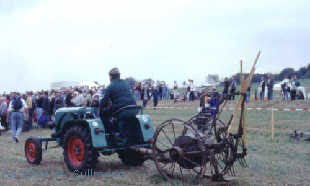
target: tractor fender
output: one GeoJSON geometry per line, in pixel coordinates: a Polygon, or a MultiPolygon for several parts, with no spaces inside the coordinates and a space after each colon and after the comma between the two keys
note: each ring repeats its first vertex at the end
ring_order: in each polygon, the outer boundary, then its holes
{"type": "Polygon", "coordinates": [[[61,129],[56,132],[57,133],[52,134],[53,137],[55,137],[59,138],[64,135],[67,130],[73,126],[77,126],[87,127],[90,132],[89,135],[91,135],[92,146],[95,148],[100,148],[105,147],[109,144],[107,144],[106,133],[104,126],[101,120],[99,119],[91,119],[89,120],[72,120],[67,122],[63,124],[61,129]],[[96,131],[97,129],[97,133],[96,131]]]}
{"type": "Polygon", "coordinates": [[[107,139],[107,133],[103,124],[101,120],[102,119],[92,119],[90,120],[86,120],[86,121],[88,124],[90,131],[91,138],[92,140],[92,144],[94,148],[101,148],[106,147],[108,146],[107,139]]]}
{"type": "Polygon", "coordinates": [[[151,139],[152,141],[155,132],[154,129],[154,125],[153,127],[152,121],[149,115],[136,115],[137,120],[138,119],[140,126],[144,141],[145,142],[150,142],[151,139]]]}

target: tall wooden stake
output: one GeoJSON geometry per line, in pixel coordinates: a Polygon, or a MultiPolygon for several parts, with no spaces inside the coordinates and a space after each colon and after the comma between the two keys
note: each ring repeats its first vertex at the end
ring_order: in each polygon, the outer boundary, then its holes
{"type": "MultiPolygon", "coordinates": [[[[245,148],[246,146],[246,126],[245,121],[246,123],[245,119],[246,109],[246,104],[243,106],[245,107],[243,111],[243,114],[241,115],[242,119],[242,140],[245,148]]],[[[244,76],[242,66],[243,66],[242,62],[243,63],[241,59],[240,64],[240,76],[241,86],[241,90],[244,90],[244,76]]]]}
{"type": "MultiPolygon", "coordinates": [[[[249,75],[245,83],[245,85],[241,91],[243,93],[245,93],[245,90],[247,90],[250,84],[255,71],[255,67],[258,61],[259,57],[261,53],[261,51],[259,51],[256,57],[253,65],[249,75]]],[[[228,128],[228,133],[230,133],[232,126],[232,125],[240,107],[242,102],[242,96],[238,101],[238,102],[234,109],[233,115],[231,120],[230,125],[228,128]]]]}

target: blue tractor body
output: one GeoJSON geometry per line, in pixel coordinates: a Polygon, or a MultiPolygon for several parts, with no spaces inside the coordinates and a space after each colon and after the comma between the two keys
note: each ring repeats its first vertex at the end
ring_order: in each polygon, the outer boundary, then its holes
{"type": "MultiPolygon", "coordinates": [[[[91,136],[92,146],[97,149],[111,151],[114,147],[110,145],[111,134],[107,131],[101,119],[95,117],[95,111],[93,108],[85,107],[70,107],[68,108],[62,108],[57,110],[55,114],[55,123],[54,134],[59,134],[56,136],[56,140],[61,146],[61,142],[64,134],[67,129],[75,125],[81,125],[89,128],[91,136]]],[[[153,125],[151,119],[149,115],[139,114],[135,118],[138,123],[143,140],[144,144],[149,144],[152,139],[154,134],[154,130],[153,125]]],[[[132,123],[127,123],[130,125],[135,125],[132,123]]],[[[114,146],[117,150],[119,147],[114,146]]]]}

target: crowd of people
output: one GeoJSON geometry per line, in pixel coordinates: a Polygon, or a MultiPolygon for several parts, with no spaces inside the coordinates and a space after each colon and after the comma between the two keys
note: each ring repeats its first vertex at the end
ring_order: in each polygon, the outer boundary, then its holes
{"type": "Polygon", "coordinates": [[[54,120],[53,116],[56,110],[63,107],[86,107],[86,106],[98,108],[99,106],[99,98],[98,89],[94,87],[89,89],[88,87],[77,87],[73,88],[67,88],[64,90],[58,90],[31,92],[26,92],[25,94],[21,94],[17,92],[13,92],[9,94],[2,94],[0,101],[1,129],[6,130],[10,129],[12,135],[13,141],[18,142],[19,140],[19,136],[22,131],[27,131],[31,130],[33,126],[33,122],[37,123],[38,127],[43,128],[47,128],[50,121],[54,120]]]}
{"type": "MultiPolygon", "coordinates": [[[[104,87],[95,87],[80,86],[76,87],[71,87],[60,90],[41,91],[35,92],[30,91],[23,94],[17,92],[13,92],[9,94],[4,93],[0,97],[0,131],[11,129],[13,141],[18,142],[20,133],[23,131],[28,131],[32,129],[34,121],[36,122],[38,127],[43,128],[48,127],[49,123],[54,120],[54,114],[57,109],[64,107],[94,107],[96,111],[97,116],[99,116],[100,100],[104,93],[104,87]]],[[[180,90],[175,80],[173,87],[170,90],[164,81],[156,85],[146,82],[136,82],[131,87],[136,100],[141,100],[143,107],[146,107],[148,102],[152,99],[154,110],[160,101],[164,101],[169,99],[175,102],[179,100],[184,101],[193,101],[200,98],[201,92],[194,90],[193,80],[189,80],[189,84],[184,84],[184,89],[182,97],[179,92],[180,90]]],[[[281,84],[281,95],[283,100],[292,100],[299,99],[302,97],[297,90],[300,84],[294,75],[289,78],[285,77],[281,84]]],[[[255,91],[254,96],[256,100],[264,100],[266,93],[268,100],[273,100],[274,81],[270,73],[265,79],[263,76],[255,91]]],[[[227,99],[234,100],[235,98],[234,94],[237,90],[237,83],[233,76],[232,78],[225,78],[223,85],[223,95],[232,95],[227,99]]],[[[251,87],[250,85],[247,91],[246,101],[249,102],[251,95],[251,87]]]]}
{"type": "Polygon", "coordinates": [[[131,88],[133,89],[136,100],[142,100],[143,103],[143,107],[147,107],[146,106],[149,100],[153,99],[153,106],[156,107],[158,103],[158,100],[167,100],[168,98],[169,89],[168,89],[167,85],[163,82],[155,86],[150,83],[148,83],[136,82],[134,86],[131,88]]]}
{"type": "MultiPolygon", "coordinates": [[[[306,95],[305,96],[303,91],[299,91],[300,84],[301,85],[299,81],[297,80],[296,75],[291,75],[290,78],[287,75],[280,84],[281,88],[280,95],[282,101],[286,101],[291,100],[291,101],[298,100],[304,100],[306,95]]],[[[269,100],[273,100],[274,91],[274,82],[272,78],[270,73],[267,78],[262,77],[258,87],[259,95],[259,100],[263,101],[265,97],[266,93],[267,95],[267,99],[269,100]]],[[[257,97],[256,93],[254,97],[257,97]]]]}
{"type": "MultiPolygon", "coordinates": [[[[281,100],[284,101],[293,100],[291,101],[298,100],[304,100],[306,95],[304,95],[304,92],[299,90],[301,83],[297,80],[296,75],[291,75],[290,78],[287,75],[280,83],[281,88],[280,93],[281,100]]],[[[264,101],[266,99],[265,98],[270,101],[275,99],[274,98],[275,83],[274,81],[271,74],[269,74],[265,77],[261,77],[260,81],[255,88],[255,90],[253,94],[253,98],[256,100],[264,101]]],[[[236,92],[237,88],[237,84],[233,76],[230,78],[225,78],[224,83],[223,95],[224,94],[232,94],[236,92]]],[[[251,85],[250,85],[247,90],[246,94],[246,102],[250,102],[251,92],[251,85]]],[[[228,99],[233,100],[234,100],[234,96],[232,96],[228,99]]]]}
{"type": "Polygon", "coordinates": [[[193,101],[197,99],[199,99],[201,92],[195,92],[194,87],[193,80],[188,80],[188,83],[183,85],[185,85],[185,89],[183,93],[184,94],[180,93],[179,87],[178,86],[177,81],[174,81],[174,84],[172,88],[168,88],[168,87],[165,82],[162,82],[156,85],[156,86],[149,83],[136,82],[136,84],[131,88],[133,89],[136,100],[141,100],[144,108],[151,99],[153,102],[153,107],[157,106],[159,100],[163,101],[168,100],[174,100],[174,102],[182,101],[183,102],[188,101],[193,101]]]}

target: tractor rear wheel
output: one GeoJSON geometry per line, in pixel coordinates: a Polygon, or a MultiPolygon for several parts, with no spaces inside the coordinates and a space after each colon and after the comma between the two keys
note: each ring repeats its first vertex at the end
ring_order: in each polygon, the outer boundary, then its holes
{"type": "Polygon", "coordinates": [[[75,126],[70,128],[66,131],[66,132],[64,136],[64,160],[69,170],[74,172],[77,173],[86,171],[95,167],[96,161],[97,163],[98,154],[93,148],[91,142],[91,138],[88,129],[84,127],[79,126],[75,126]]]}
{"type": "Polygon", "coordinates": [[[140,153],[136,151],[129,149],[127,150],[126,150],[118,152],[119,157],[123,163],[124,164],[127,166],[140,166],[144,163],[145,159],[143,155],[140,153]]]}
{"type": "Polygon", "coordinates": [[[25,156],[28,162],[28,163],[32,164],[39,165],[42,159],[42,145],[41,140],[31,137],[27,139],[25,143],[25,156]]]}

